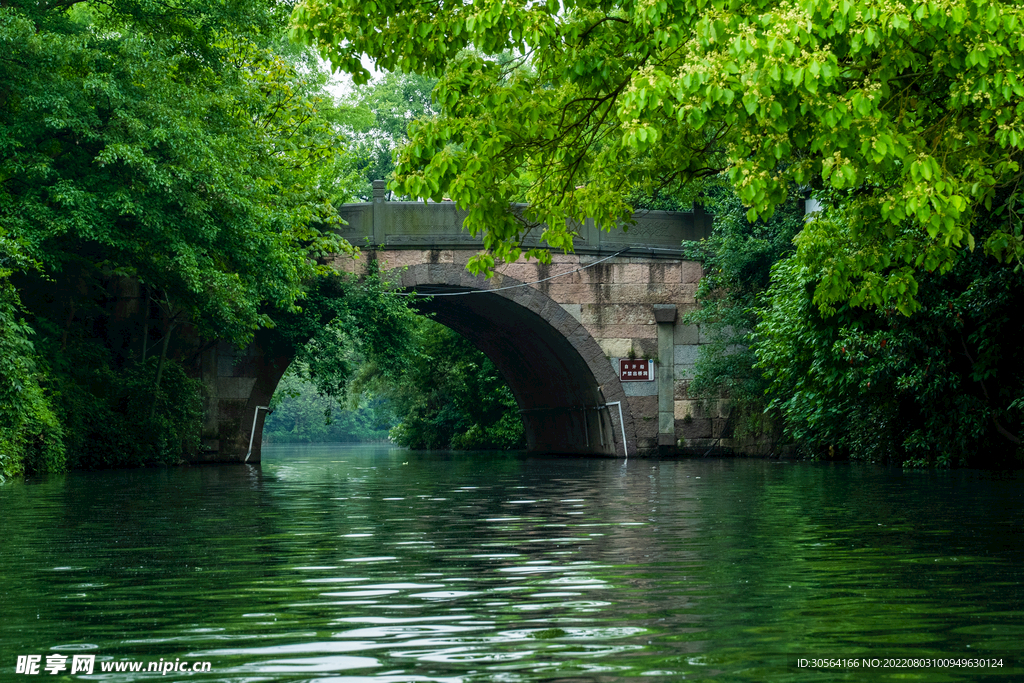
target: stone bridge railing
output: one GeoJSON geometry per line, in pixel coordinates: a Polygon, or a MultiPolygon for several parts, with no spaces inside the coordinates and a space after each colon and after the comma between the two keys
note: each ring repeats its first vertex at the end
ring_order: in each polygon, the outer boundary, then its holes
{"type": "MultiPolygon", "coordinates": [[[[357,247],[382,247],[391,249],[482,249],[482,239],[471,235],[463,229],[463,221],[468,212],[459,210],[453,202],[430,203],[385,201],[385,181],[375,181],[373,202],[345,204],[338,211],[347,224],[337,232],[357,247]]],[[[684,241],[696,241],[711,235],[712,217],[698,206],[691,212],[649,211],[635,214],[633,224],[612,232],[599,231],[591,218],[578,228],[579,235],[575,240],[574,249],[577,254],[610,254],[629,248],[631,255],[652,257],[678,258],[680,244],[684,241]]],[[[540,226],[526,237],[523,244],[528,247],[541,246],[539,237],[543,230],[540,226]]]]}

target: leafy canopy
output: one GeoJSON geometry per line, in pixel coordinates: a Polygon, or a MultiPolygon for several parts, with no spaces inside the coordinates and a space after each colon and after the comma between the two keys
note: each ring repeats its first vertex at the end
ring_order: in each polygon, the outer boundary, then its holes
{"type": "Polygon", "coordinates": [[[0,3],[0,272],[0,477],[24,471],[60,471],[70,464],[99,466],[159,459],[174,461],[195,447],[203,412],[199,390],[176,359],[198,354],[195,335],[171,334],[187,321],[205,338],[244,343],[276,316],[296,315],[307,283],[332,270],[316,260],[317,255],[352,249],[328,229],[337,216],[333,203],[344,201],[347,169],[340,126],[349,116],[324,90],[326,77],[307,50],[285,43],[283,34],[291,1],[209,2],[205,0],[93,0],[49,2],[11,0],[0,3]],[[140,290],[137,317],[124,293],[140,290]]]}
{"type": "Polygon", "coordinates": [[[392,179],[395,169],[394,152],[408,142],[407,128],[412,121],[434,115],[430,94],[436,84],[436,79],[399,72],[389,72],[373,82],[357,88],[343,101],[345,105],[351,107],[351,117],[346,127],[350,138],[350,162],[360,176],[352,191],[366,201],[372,200],[372,180],[392,179]]]}
{"type": "MultiPolygon", "coordinates": [[[[843,203],[852,248],[839,257],[830,253],[828,237],[811,228],[799,242],[799,258],[821,271],[814,302],[827,312],[841,302],[914,311],[918,269],[945,271],[952,267],[957,250],[982,243],[986,252],[1004,263],[1021,263],[1024,246],[1014,203],[994,205],[997,193],[1018,184],[1024,133],[1024,8],[1015,2],[852,0],[751,0],[532,1],[478,0],[466,3],[344,0],[306,0],[292,13],[293,35],[316,46],[338,67],[366,79],[359,55],[368,54],[379,68],[443,75],[434,94],[442,115],[415,128],[400,158],[394,188],[415,197],[450,197],[469,210],[466,227],[485,234],[485,245],[497,258],[519,257],[518,240],[534,224],[545,220],[544,237],[551,247],[570,248],[572,226],[589,215],[607,229],[631,213],[626,194],[640,187],[646,191],[726,170],[751,219],[770,216],[793,183],[824,190],[843,203]],[[975,234],[978,207],[1003,210],[1005,219],[984,234],[975,234]],[[510,200],[528,201],[532,207],[521,221],[508,210],[510,200]]],[[[472,263],[477,270],[489,270],[493,257],[483,254],[472,263]]]]}
{"type": "Polygon", "coordinates": [[[6,49],[0,67],[0,235],[9,235],[50,275],[84,258],[105,275],[130,275],[167,296],[206,335],[244,342],[256,327],[269,323],[260,306],[290,307],[300,295],[302,282],[317,270],[309,255],[348,247],[318,225],[336,220],[330,171],[342,152],[334,102],[322,92],[322,76],[306,70],[278,49],[270,31],[284,19],[276,3],[215,6],[190,0],[177,0],[171,4],[143,2],[45,4],[26,2],[0,6],[0,37],[6,49]]]}

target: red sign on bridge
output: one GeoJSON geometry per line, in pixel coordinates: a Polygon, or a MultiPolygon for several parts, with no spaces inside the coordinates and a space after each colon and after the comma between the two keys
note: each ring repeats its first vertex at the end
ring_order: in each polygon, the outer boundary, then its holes
{"type": "Polygon", "coordinates": [[[620,367],[620,381],[654,381],[654,364],[652,360],[646,359],[620,359],[619,363],[620,367]]]}

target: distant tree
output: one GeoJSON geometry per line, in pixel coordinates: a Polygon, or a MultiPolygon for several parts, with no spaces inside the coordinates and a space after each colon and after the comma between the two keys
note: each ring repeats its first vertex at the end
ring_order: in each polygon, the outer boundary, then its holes
{"type": "Polygon", "coordinates": [[[387,401],[381,398],[362,396],[351,398],[343,404],[336,403],[333,399],[320,396],[312,383],[302,379],[299,373],[289,372],[281,381],[270,404],[272,412],[265,421],[263,436],[266,441],[272,443],[353,442],[386,441],[389,430],[398,422],[387,401]]]}
{"type": "Polygon", "coordinates": [[[364,200],[369,200],[372,195],[370,184],[373,180],[393,179],[396,151],[408,142],[408,127],[413,121],[436,115],[431,100],[431,93],[437,82],[435,78],[399,72],[387,72],[376,81],[357,88],[344,102],[354,113],[350,127],[352,163],[364,181],[352,190],[364,200]]]}

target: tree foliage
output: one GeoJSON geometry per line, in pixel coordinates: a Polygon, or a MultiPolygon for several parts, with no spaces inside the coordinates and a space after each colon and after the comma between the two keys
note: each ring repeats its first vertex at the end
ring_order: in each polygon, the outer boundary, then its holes
{"type": "MultiPolygon", "coordinates": [[[[919,310],[908,318],[893,308],[872,310],[846,305],[824,315],[812,298],[821,274],[801,263],[791,237],[808,229],[796,200],[786,203],[767,221],[748,222],[736,197],[713,184],[705,189],[706,201],[717,217],[713,238],[686,250],[704,261],[705,273],[696,294],[703,308],[687,315],[686,322],[700,324],[706,339],[688,393],[715,400],[725,391],[734,406],[734,415],[753,418],[767,411],[785,444],[795,445],[804,455],[925,466],[1002,466],[1012,463],[1020,450],[1020,435],[1024,429],[1024,366],[1015,341],[1022,332],[1014,312],[1022,307],[1020,274],[977,251],[962,251],[949,272],[920,274],[919,310]]],[[[830,239],[839,246],[848,224],[833,211],[831,218],[814,216],[815,231],[832,233],[830,239]]],[[[737,428],[760,429],[761,420],[737,421],[737,428]]]]}
{"type": "Polygon", "coordinates": [[[464,338],[442,325],[422,317],[417,319],[412,333],[416,348],[402,374],[395,376],[377,364],[366,364],[355,385],[368,394],[387,399],[399,420],[390,433],[390,439],[400,445],[414,449],[503,450],[522,448],[525,444],[525,432],[511,391],[491,361],[464,338]]]}
{"type": "Polygon", "coordinates": [[[407,129],[413,121],[435,115],[430,95],[437,79],[415,74],[387,72],[374,82],[355,89],[344,102],[352,111],[349,127],[351,163],[358,173],[361,181],[352,188],[353,193],[367,201],[372,199],[371,184],[373,180],[392,180],[395,168],[394,158],[398,150],[408,142],[407,129]]]}
{"type": "MultiPolygon", "coordinates": [[[[1020,449],[1020,436],[1024,430],[1024,359],[1017,341],[1024,332],[1018,312],[1024,304],[1022,273],[1003,267],[979,252],[962,252],[948,272],[921,275],[918,296],[921,308],[911,317],[900,316],[895,309],[866,310],[844,305],[830,316],[824,316],[812,300],[818,274],[800,263],[794,254],[777,262],[753,338],[756,357],[768,383],[766,398],[788,437],[812,455],[920,465],[1004,466],[1013,462],[1020,449]]],[[[842,226],[823,220],[816,230],[842,232],[842,226]]]]}
{"type": "Polygon", "coordinates": [[[0,200],[0,395],[0,453],[5,469],[61,470],[67,463],[97,465],[177,459],[195,445],[201,411],[198,386],[186,377],[177,341],[188,326],[192,338],[225,339],[242,345],[282,311],[297,311],[307,283],[330,270],[317,256],[352,249],[330,231],[347,181],[341,127],[349,113],[322,90],[327,78],[308,55],[281,41],[290,5],[276,2],[211,3],[194,0],[47,3],[15,0],[0,5],[0,200]],[[134,283],[142,293],[136,321],[118,307],[119,296],[134,283]]]}
{"type": "MultiPolygon", "coordinates": [[[[999,192],[1017,187],[1024,139],[1024,10],[1017,3],[964,0],[877,2],[870,0],[761,0],[741,4],[719,0],[630,2],[477,0],[471,3],[367,2],[360,0],[304,0],[293,13],[293,35],[314,44],[339,67],[365,79],[359,56],[367,53],[380,68],[442,75],[435,93],[441,116],[417,126],[401,156],[394,187],[415,197],[450,197],[470,211],[466,226],[485,235],[485,246],[498,258],[518,257],[518,240],[531,224],[547,221],[544,237],[551,247],[569,248],[572,226],[589,216],[608,228],[631,213],[627,193],[637,187],[653,189],[724,170],[753,218],[769,216],[787,197],[790,184],[812,186],[842,199],[852,249],[833,255],[826,235],[812,226],[798,244],[800,262],[816,264],[815,303],[827,312],[844,303],[915,311],[919,271],[948,271],[957,261],[958,250],[979,244],[999,262],[1019,263],[1024,251],[1015,199],[1000,203],[999,192]],[[530,202],[525,224],[507,208],[513,198],[530,202]],[[1002,220],[978,223],[980,210],[994,212],[1002,220]],[[517,56],[503,64],[501,52],[517,56]]],[[[493,263],[492,255],[481,255],[472,265],[485,272],[493,263]]]]}
{"type": "Polygon", "coordinates": [[[407,298],[394,294],[395,285],[379,269],[377,260],[370,259],[366,276],[360,278],[333,271],[309,283],[301,308],[276,314],[274,328],[263,333],[261,340],[264,350],[272,355],[293,358],[295,365],[293,372],[299,379],[311,383],[321,397],[333,401],[344,402],[348,395],[349,382],[355,377],[361,365],[371,365],[383,378],[396,379],[405,372],[417,347],[415,336],[417,317],[407,298]]]}
{"type": "MultiPolygon", "coordinates": [[[[212,17],[185,0],[180,7],[130,3],[57,5],[51,9],[37,3],[0,8],[6,57],[0,65],[3,161],[0,170],[0,213],[5,231],[17,237],[27,253],[51,274],[84,257],[98,269],[132,276],[164,294],[202,332],[244,342],[266,319],[259,313],[262,302],[289,307],[315,269],[308,252],[341,250],[345,246],[314,223],[336,220],[326,193],[317,184],[318,173],[340,153],[330,98],[317,93],[316,77],[304,76],[266,41],[256,43],[237,22],[252,18],[254,10],[239,8],[240,16],[212,17]],[[172,32],[163,20],[184,28],[172,32]]],[[[278,10],[266,4],[261,24],[266,25],[278,10]]]]}

